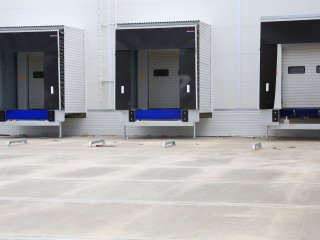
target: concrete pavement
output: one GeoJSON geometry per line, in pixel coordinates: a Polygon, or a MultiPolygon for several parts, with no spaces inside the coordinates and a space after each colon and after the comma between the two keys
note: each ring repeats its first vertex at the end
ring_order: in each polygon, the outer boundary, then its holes
{"type": "Polygon", "coordinates": [[[0,239],[8,239],[27,240],[31,239],[52,240],[96,239],[117,240],[203,239],[218,240],[267,240],[271,239],[292,240],[318,240],[320,235],[320,154],[319,141],[313,140],[275,139],[268,141],[262,140],[262,150],[252,151],[252,144],[260,140],[249,138],[217,138],[177,139],[175,147],[165,149],[161,147],[162,139],[136,139],[124,140],[116,138],[105,137],[108,147],[88,147],[88,142],[97,138],[91,137],[56,139],[28,139],[29,144],[8,147],[5,143],[12,138],[0,138],[0,239]]]}

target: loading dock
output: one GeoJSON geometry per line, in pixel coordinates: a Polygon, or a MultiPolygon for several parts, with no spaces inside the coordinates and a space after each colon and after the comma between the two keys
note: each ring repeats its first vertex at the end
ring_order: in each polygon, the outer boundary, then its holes
{"type": "Polygon", "coordinates": [[[44,26],[42,27],[14,27],[0,28],[0,91],[1,95],[0,100],[0,124],[7,124],[21,126],[59,126],[60,131],[59,136],[62,136],[62,131],[61,124],[68,115],[79,116],[85,116],[86,111],[85,96],[84,55],[84,38],[83,31],[79,29],[63,26],[44,26]]]}
{"type": "Polygon", "coordinates": [[[211,104],[211,29],[209,25],[199,21],[187,21],[183,22],[149,23],[136,23],[118,24],[116,32],[116,104],[115,108],[121,112],[125,135],[125,126],[193,126],[195,135],[195,123],[200,121],[200,113],[212,113],[211,104]]]}
{"type": "Polygon", "coordinates": [[[263,18],[261,25],[260,84],[260,108],[263,123],[267,125],[267,129],[320,129],[320,42],[320,34],[314,30],[320,27],[320,20],[301,17],[289,18],[291,17],[273,17],[271,18],[263,18]]]}

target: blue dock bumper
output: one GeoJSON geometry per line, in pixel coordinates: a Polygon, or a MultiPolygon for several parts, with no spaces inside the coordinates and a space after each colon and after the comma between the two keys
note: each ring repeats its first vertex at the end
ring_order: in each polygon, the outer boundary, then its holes
{"type": "Polygon", "coordinates": [[[283,118],[287,118],[285,117],[292,118],[319,118],[320,116],[320,109],[314,108],[290,108],[286,109],[281,109],[280,112],[280,117],[283,118]]]}
{"type": "Polygon", "coordinates": [[[136,120],[141,121],[149,120],[158,121],[164,121],[181,120],[182,118],[182,110],[180,109],[148,109],[146,110],[136,110],[135,112],[135,116],[136,120]]]}
{"type": "Polygon", "coordinates": [[[31,121],[33,120],[38,121],[49,120],[49,117],[48,110],[7,110],[6,113],[6,120],[12,121],[17,120],[17,121],[22,120],[27,120],[31,121]]]}

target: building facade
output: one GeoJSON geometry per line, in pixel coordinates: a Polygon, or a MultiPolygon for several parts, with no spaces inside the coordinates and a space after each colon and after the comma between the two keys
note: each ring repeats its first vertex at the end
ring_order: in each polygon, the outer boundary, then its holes
{"type": "MultiPolygon", "coordinates": [[[[211,94],[212,118],[203,118],[197,125],[197,136],[262,136],[266,134],[266,127],[262,121],[259,106],[260,68],[260,42],[261,18],[271,16],[319,16],[320,2],[316,0],[301,1],[297,0],[264,1],[250,0],[106,0],[54,0],[37,1],[33,0],[11,0],[2,4],[0,8],[0,26],[9,26],[65,25],[83,29],[85,33],[85,49],[86,107],[87,111],[86,118],[78,118],[67,119],[63,126],[64,135],[121,135],[123,130],[123,123],[118,113],[115,109],[115,29],[117,23],[159,22],[198,20],[211,25],[211,94]]],[[[187,127],[133,127],[127,129],[129,135],[184,135],[188,136],[192,135],[192,129],[187,127]]],[[[54,128],[3,126],[0,130],[0,134],[29,134],[54,133],[58,130],[54,128]]],[[[317,137],[318,131],[272,131],[272,135],[293,135],[300,134],[317,137]]]]}

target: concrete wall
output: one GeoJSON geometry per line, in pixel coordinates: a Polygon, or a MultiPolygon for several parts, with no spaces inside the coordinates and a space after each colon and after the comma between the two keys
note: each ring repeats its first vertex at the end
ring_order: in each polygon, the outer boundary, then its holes
{"type": "MultiPolygon", "coordinates": [[[[116,135],[122,132],[121,123],[116,112],[111,111],[114,105],[114,57],[114,37],[113,30],[115,16],[117,22],[135,22],[193,20],[200,20],[212,25],[212,67],[213,119],[201,121],[198,125],[198,134],[207,136],[232,135],[265,135],[265,127],[261,125],[258,111],[259,95],[259,54],[260,20],[261,16],[317,14],[320,7],[320,0],[303,1],[299,0],[168,0],[117,0],[117,5],[113,7],[111,0],[100,1],[96,0],[12,0],[3,2],[0,7],[0,21],[2,26],[25,25],[41,25],[62,24],[85,29],[86,51],[86,73],[88,98],[88,118],[84,120],[69,120],[63,125],[67,134],[109,134],[116,135]],[[104,44],[100,44],[100,38],[104,44]]],[[[138,128],[133,130],[131,134],[156,135],[170,134],[187,135],[192,134],[190,129],[156,129],[138,128]]],[[[10,130],[0,128],[0,133],[10,130]]]]}

